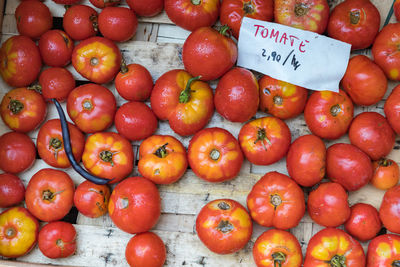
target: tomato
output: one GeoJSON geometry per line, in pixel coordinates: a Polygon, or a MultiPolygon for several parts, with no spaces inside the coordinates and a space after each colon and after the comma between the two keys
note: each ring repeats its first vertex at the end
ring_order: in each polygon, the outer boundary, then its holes
{"type": "Polygon", "coordinates": [[[400,85],[399,85],[394,88],[389,96],[385,102],[384,107],[384,112],[389,123],[393,130],[398,134],[400,134],[400,85]]]}
{"type": "Polygon", "coordinates": [[[399,22],[400,20],[400,0],[395,0],[394,4],[393,8],[394,6],[394,13],[397,21],[399,22]]]}
{"type": "Polygon", "coordinates": [[[29,37],[17,35],[19,36],[13,36],[7,39],[2,45],[0,49],[0,73],[4,81],[9,85],[13,87],[23,87],[29,85],[35,81],[40,71],[42,64],[40,53],[38,47],[29,37]]]}
{"type": "Polygon", "coordinates": [[[378,212],[375,207],[369,204],[361,203],[357,203],[351,207],[351,214],[349,218],[344,225],[347,232],[357,239],[361,241],[366,241],[371,239],[375,237],[381,229],[381,223],[378,212]]]}
{"type": "Polygon", "coordinates": [[[222,76],[218,83],[215,93],[214,100],[216,110],[226,119],[233,122],[243,122],[247,121],[255,115],[258,109],[259,101],[259,88],[257,80],[253,73],[246,69],[237,67],[232,69],[222,76]]]}
{"type": "Polygon", "coordinates": [[[289,129],[285,122],[275,117],[263,117],[249,122],[242,126],[238,137],[240,145],[245,156],[252,163],[258,165],[268,165],[276,162],[285,156],[289,148],[291,140],[291,134],[289,129]]]}
{"type": "Polygon", "coordinates": [[[86,133],[93,133],[102,131],[108,128],[112,125],[116,109],[116,101],[114,96],[110,90],[100,85],[94,84],[86,84],[76,88],[69,93],[67,100],[67,111],[69,116],[80,130],[86,133]]]}
{"type": "Polygon", "coordinates": [[[82,0],[54,0],[52,1],[58,4],[68,5],[72,5],[77,3],[82,0]]]}
{"type": "Polygon", "coordinates": [[[384,196],[380,207],[379,214],[381,220],[384,226],[390,231],[396,233],[400,233],[400,208],[399,210],[400,202],[400,184],[387,190],[384,196]]]}
{"type": "Polygon", "coordinates": [[[0,255],[4,257],[12,258],[16,258],[24,255],[28,253],[36,244],[38,236],[39,228],[39,224],[36,218],[30,214],[28,210],[23,207],[14,207],[3,211],[0,215],[0,255]]]}
{"type": "Polygon", "coordinates": [[[197,77],[193,77],[185,71],[176,69],[166,72],[157,80],[151,94],[151,106],[156,116],[161,120],[168,120],[172,130],[182,136],[194,134],[206,126],[211,118],[214,111],[213,93],[211,88],[207,83],[197,80],[197,77]]]}
{"type": "Polygon", "coordinates": [[[104,8],[110,6],[114,6],[120,4],[121,0],[89,0],[91,4],[98,8],[104,8]]]}
{"type": "Polygon", "coordinates": [[[367,184],[372,179],[373,171],[371,160],[365,153],[354,145],[341,143],[338,143],[331,146],[327,149],[326,172],[328,177],[334,182],[341,184],[347,191],[355,191],[367,184]]]}
{"type": "Polygon", "coordinates": [[[138,170],[141,175],[157,184],[168,184],[173,183],[180,179],[186,171],[188,164],[186,150],[179,140],[178,140],[172,136],[166,135],[154,135],[147,138],[140,144],[139,151],[139,155],[138,170]]]}
{"type": "Polygon", "coordinates": [[[143,233],[140,233],[131,238],[128,243],[126,247],[125,253],[125,257],[127,261],[130,266],[141,267],[159,267],[163,266],[166,259],[166,249],[164,243],[160,237],[156,234],[151,232],[147,232],[143,233]]]}
{"type": "Polygon", "coordinates": [[[85,181],[78,185],[75,191],[74,196],[74,204],[80,213],[88,217],[93,218],[97,218],[106,214],[107,212],[108,204],[110,196],[110,188],[106,185],[98,185],[93,183],[89,181],[85,181]]]}
{"type": "Polygon", "coordinates": [[[158,14],[163,10],[164,6],[164,1],[162,0],[152,0],[144,2],[145,1],[135,0],[128,0],[126,1],[129,6],[137,15],[146,17],[150,17],[154,16],[158,14]]]}
{"type": "Polygon", "coordinates": [[[354,103],[358,105],[363,105],[367,106],[375,104],[381,100],[385,94],[387,89],[387,79],[382,69],[370,59],[363,55],[357,55],[350,59],[345,73],[341,82],[343,88],[348,94],[354,103]]]}
{"type": "Polygon", "coordinates": [[[213,252],[219,254],[229,254],[240,250],[247,244],[251,237],[253,229],[252,221],[246,209],[239,203],[234,200],[228,199],[217,199],[206,204],[199,212],[196,219],[196,231],[199,238],[206,247],[213,252]]]}
{"type": "Polygon", "coordinates": [[[171,21],[178,26],[183,28],[189,31],[194,31],[199,28],[202,27],[212,26],[217,20],[219,15],[220,7],[220,0],[166,0],[164,2],[164,6],[166,13],[171,21]]]}
{"type": "Polygon", "coordinates": [[[398,165],[394,160],[384,158],[373,162],[373,166],[374,172],[373,176],[371,180],[371,184],[377,188],[382,190],[386,190],[393,187],[398,184],[399,180],[399,167],[398,165]]]}
{"type": "Polygon", "coordinates": [[[115,78],[115,87],[118,92],[120,96],[129,101],[143,101],[147,100],[150,96],[154,85],[150,72],[143,66],[139,64],[132,64],[126,65],[122,64],[120,71],[115,78]]]}
{"type": "Polygon", "coordinates": [[[359,148],[372,158],[372,160],[377,160],[389,154],[393,148],[395,143],[395,133],[385,118],[385,117],[376,112],[363,112],[354,118],[349,129],[349,138],[351,143],[359,148]]]}
{"type": "Polygon", "coordinates": [[[371,267],[390,266],[396,267],[400,265],[400,250],[398,249],[400,242],[400,236],[393,234],[386,234],[375,237],[368,245],[367,262],[367,267],[371,267]]]}
{"type": "Polygon", "coordinates": [[[43,98],[40,94],[33,90],[23,87],[25,88],[16,88],[11,90],[4,95],[2,101],[0,105],[0,111],[1,117],[4,123],[11,129],[15,131],[20,132],[26,133],[31,131],[37,128],[44,120],[47,113],[47,107],[45,102],[43,98]]]}
{"type": "Polygon", "coordinates": [[[182,60],[185,68],[192,76],[201,76],[200,79],[204,81],[214,80],[220,77],[233,67],[237,59],[238,54],[236,45],[233,40],[226,36],[227,27],[223,27],[219,32],[209,27],[202,27],[192,32],[185,41],[182,50],[182,60]]]}
{"type": "Polygon", "coordinates": [[[24,185],[19,177],[9,173],[4,173],[0,174],[0,208],[4,208],[16,205],[22,201],[24,200],[25,190],[25,189],[24,185]]]}
{"type": "Polygon", "coordinates": [[[48,101],[55,97],[58,101],[65,101],[70,92],[75,88],[75,81],[72,75],[67,69],[58,67],[52,67],[42,71],[39,77],[39,82],[43,97],[48,101]]]}
{"type": "Polygon", "coordinates": [[[70,63],[71,59],[72,52],[74,47],[74,43],[70,37],[63,31],[59,30],[50,30],[43,34],[40,39],[38,45],[43,62],[47,65],[55,67],[61,67],[65,66],[70,63]]]}
{"type": "Polygon", "coordinates": [[[105,7],[101,12],[98,17],[98,26],[100,31],[103,36],[111,40],[119,42],[123,42],[128,40],[132,38],[135,34],[137,29],[138,23],[137,18],[134,12],[130,9],[122,7],[105,7]]]}
{"type": "Polygon", "coordinates": [[[232,31],[233,36],[238,40],[239,32],[240,28],[243,17],[247,17],[264,21],[273,21],[273,11],[274,1],[272,0],[261,1],[235,0],[224,0],[222,2],[220,14],[220,20],[221,24],[229,26],[232,31]]]}
{"type": "Polygon", "coordinates": [[[116,128],[119,134],[130,140],[135,141],[144,139],[152,135],[157,129],[158,121],[152,110],[145,104],[141,102],[131,101],[133,102],[128,102],[122,105],[117,111],[114,118],[116,128]]]}
{"type": "Polygon", "coordinates": [[[86,141],[82,158],[82,162],[86,169],[92,174],[99,177],[112,180],[108,183],[116,183],[129,175],[133,169],[134,155],[132,146],[130,142],[119,134],[112,132],[98,132],[89,136],[86,141]]]}
{"type": "Polygon", "coordinates": [[[14,174],[22,172],[30,168],[33,164],[36,158],[36,149],[34,144],[30,138],[26,134],[15,132],[9,132],[0,136],[0,169],[6,172],[12,173],[14,174]]]}
{"type": "Polygon", "coordinates": [[[76,231],[74,227],[71,223],[60,221],[55,222],[51,222],[47,224],[40,230],[38,238],[38,246],[40,250],[46,257],[54,259],[59,258],[65,258],[71,256],[76,250],[76,231]]]}
{"type": "Polygon", "coordinates": [[[315,91],[310,97],[306,105],[304,112],[305,121],[312,133],[322,138],[331,139],[337,139],[344,135],[347,131],[353,118],[354,108],[352,101],[344,91],[339,90],[339,93],[328,91],[315,91]]]}
{"type": "Polygon", "coordinates": [[[145,232],[151,229],[157,222],[160,216],[161,202],[160,196],[157,188],[151,181],[141,177],[129,177],[118,184],[114,189],[111,195],[108,207],[108,211],[111,218],[117,227],[124,231],[132,234],[145,232]]]}
{"type": "Polygon", "coordinates": [[[253,257],[255,262],[258,267],[300,267],[302,263],[302,253],[301,248],[299,242],[294,235],[286,231],[275,229],[271,229],[266,231],[259,236],[254,244],[253,249],[253,257]]]}
{"type": "Polygon", "coordinates": [[[323,267],[339,266],[354,267],[365,267],[365,255],[360,243],[342,230],[334,228],[325,228],[313,236],[310,240],[308,244],[305,261],[303,267],[312,267],[316,266],[323,267]]]}
{"type": "Polygon", "coordinates": [[[52,28],[53,23],[53,19],[49,9],[46,5],[39,1],[25,1],[20,3],[17,7],[15,11],[15,16],[18,32],[22,35],[32,38],[38,38],[44,33],[52,28]]]}
{"type": "Polygon", "coordinates": [[[54,221],[59,220],[66,216],[72,207],[73,203],[74,185],[72,180],[68,174],[62,171],[48,168],[44,168],[35,173],[30,180],[26,189],[25,198],[26,207],[35,217],[42,221],[54,221]]]}
{"type": "MultiPolygon", "coordinates": [[[[36,144],[39,156],[48,164],[53,167],[58,168],[67,168],[71,166],[70,161],[69,161],[64,148],[64,142],[62,134],[61,124],[59,119],[53,119],[45,122],[41,127],[37,136],[36,144]]],[[[82,155],[85,142],[85,137],[75,125],[68,123],[68,126],[73,154],[77,162],[80,162],[82,155]]]]}
{"type": "Polygon", "coordinates": [[[274,4],[274,12],[275,22],[285,25],[297,28],[314,32],[321,34],[325,31],[328,21],[330,11],[327,0],[276,0],[274,4]]]}
{"type": "Polygon", "coordinates": [[[200,131],[195,134],[190,141],[188,149],[188,162],[194,173],[200,178],[210,182],[220,182],[232,179],[237,176],[241,168],[243,161],[243,155],[238,142],[232,134],[224,129],[215,127],[213,128],[207,128],[200,131]]]}
{"type": "Polygon", "coordinates": [[[98,14],[92,7],[84,5],[73,5],[67,9],[63,17],[63,28],[70,37],[75,40],[83,40],[92,37],[96,35],[98,31],[97,26],[97,18],[98,14]]]}

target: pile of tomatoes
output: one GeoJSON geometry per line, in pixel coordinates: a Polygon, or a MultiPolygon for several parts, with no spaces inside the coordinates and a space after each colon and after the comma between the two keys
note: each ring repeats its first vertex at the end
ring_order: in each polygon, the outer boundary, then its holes
{"type": "MultiPolygon", "coordinates": [[[[312,237],[308,245],[303,266],[400,266],[400,201],[399,168],[396,162],[386,157],[394,147],[396,134],[400,134],[400,86],[395,87],[385,102],[384,115],[374,112],[364,112],[354,117],[354,105],[371,106],[382,100],[387,91],[388,79],[400,82],[400,23],[388,24],[379,33],[380,15],[376,7],[368,0],[346,0],[330,11],[326,0],[273,0],[256,1],[234,0],[153,0],[149,1],[127,0],[129,8],[118,7],[119,1],[89,0],[96,7],[102,9],[99,15],[92,7],[78,4],[79,0],[52,0],[57,3],[70,5],[63,16],[63,30],[52,29],[52,16],[47,6],[37,0],[24,0],[16,9],[15,16],[19,35],[8,38],[0,49],[0,73],[4,81],[14,89],[5,94],[0,105],[1,119],[12,131],[0,136],[0,202],[0,208],[9,208],[0,214],[0,256],[19,257],[29,252],[37,242],[43,254],[50,258],[68,257],[76,251],[76,231],[72,224],[61,221],[74,205],[83,215],[94,218],[108,214],[118,228],[134,235],[126,247],[126,260],[132,266],[162,266],[167,255],[163,241],[150,231],[158,221],[161,211],[161,199],[156,184],[169,184],[179,181],[189,166],[198,177],[212,183],[234,179],[239,174],[244,158],[256,165],[270,165],[285,158],[289,176],[278,172],[268,172],[254,185],[247,198],[247,209],[233,199],[217,199],[204,206],[197,216],[196,229],[198,236],[208,249],[219,254],[233,253],[243,248],[251,238],[254,221],[260,225],[273,228],[260,235],[252,248],[256,266],[302,266],[303,258],[299,241],[287,230],[297,226],[307,210],[312,220],[325,228],[312,237]],[[329,36],[351,44],[353,50],[372,47],[373,60],[360,54],[351,58],[338,93],[327,91],[316,92],[266,76],[259,79],[249,70],[235,66],[238,55],[236,41],[243,16],[279,23],[329,36]],[[138,23],[136,16],[154,16],[164,9],[171,21],[191,32],[182,49],[183,69],[169,70],[154,82],[149,71],[140,64],[126,64],[116,42],[125,42],[135,35],[138,23]],[[71,178],[63,169],[72,167],[63,144],[67,141],[59,119],[46,120],[47,107],[53,99],[64,102],[71,122],[68,126],[73,158],[91,174],[106,180],[114,189],[86,181],[75,187],[71,178]],[[349,207],[347,192],[358,190],[369,183],[386,192],[379,210],[369,204],[359,203],[349,207]],[[243,124],[237,138],[225,129],[218,127],[206,128],[215,110],[226,120],[243,124]],[[302,136],[292,142],[290,130],[285,121],[303,114],[311,134],[302,136]],[[192,136],[187,150],[173,135],[154,135],[158,127],[158,120],[167,120],[172,130],[180,136],[192,136]],[[37,155],[50,167],[36,171],[25,188],[17,175],[33,166],[37,155]],[[140,141],[138,170],[142,177],[131,177],[135,160],[131,141],[140,141]],[[65,67],[69,64],[90,83],[77,86],[72,75],[65,67]],[[103,84],[112,82],[126,102],[118,108],[114,94],[103,84]],[[323,139],[336,140],[347,133],[351,143],[336,143],[326,148],[323,139]],[[370,241],[366,258],[359,241],[370,241]],[[39,128],[35,145],[27,134],[39,128]],[[271,115],[253,119],[258,109],[271,115]],[[220,79],[214,92],[208,81],[220,79]],[[383,226],[394,234],[378,235],[383,226]],[[302,186],[311,188],[306,202],[302,186]],[[222,25],[218,30],[211,27],[219,18],[222,25]],[[38,220],[48,223],[39,230],[38,220]],[[117,132],[106,131],[114,124],[117,132]],[[343,224],[346,231],[335,228],[343,224]],[[26,208],[18,205],[25,200],[26,208]],[[145,103],[149,98],[151,108],[145,103]]],[[[400,1],[395,1],[395,14],[400,20],[400,1]]]]}

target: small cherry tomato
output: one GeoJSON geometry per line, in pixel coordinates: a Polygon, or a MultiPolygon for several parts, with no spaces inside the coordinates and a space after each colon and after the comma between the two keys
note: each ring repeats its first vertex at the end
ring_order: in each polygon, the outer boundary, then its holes
{"type": "Polygon", "coordinates": [[[146,17],[150,17],[154,16],[158,14],[163,10],[164,6],[164,1],[162,0],[148,0],[144,2],[145,1],[137,0],[128,0],[126,1],[129,6],[137,15],[146,17]]]}
{"type": "Polygon", "coordinates": [[[110,195],[110,188],[106,185],[98,185],[93,183],[89,181],[85,181],[78,185],[75,191],[74,196],[74,204],[80,213],[81,213],[85,216],[92,218],[97,218],[107,213],[108,204],[110,195]]]}
{"type": "Polygon", "coordinates": [[[371,184],[377,188],[382,190],[386,190],[393,187],[398,184],[399,180],[399,167],[397,163],[390,159],[384,158],[373,162],[373,164],[374,174],[371,180],[371,184]]]}
{"type": "Polygon", "coordinates": [[[22,35],[35,39],[40,37],[44,33],[52,28],[53,23],[53,19],[49,9],[46,5],[39,1],[25,1],[20,3],[17,7],[15,11],[15,16],[18,32],[22,35]]]}
{"type": "Polygon", "coordinates": [[[124,42],[132,38],[135,34],[137,29],[138,23],[137,18],[135,14],[131,9],[122,7],[105,7],[100,13],[98,17],[98,26],[101,34],[105,37],[111,40],[119,42],[124,42]]]}
{"type": "Polygon", "coordinates": [[[98,8],[104,8],[110,6],[114,6],[120,4],[121,0],[89,0],[91,4],[98,8]]]}
{"type": "Polygon", "coordinates": [[[68,35],[74,40],[83,40],[96,35],[98,31],[97,25],[98,25],[97,19],[98,15],[96,11],[92,7],[85,5],[73,5],[67,9],[63,17],[63,28],[68,35]]]}
{"type": "Polygon", "coordinates": [[[4,173],[0,174],[0,208],[5,208],[17,205],[19,203],[24,200],[25,193],[25,189],[24,185],[19,177],[9,173],[4,173]]]}
{"type": "Polygon", "coordinates": [[[380,207],[379,214],[381,220],[384,226],[391,232],[400,234],[400,208],[399,210],[400,202],[400,185],[391,188],[387,190],[384,196],[380,207]]]}
{"type": "Polygon", "coordinates": [[[383,234],[385,235],[380,235],[376,237],[370,242],[368,246],[367,261],[367,267],[372,267],[391,266],[395,267],[400,266],[400,251],[398,247],[400,243],[400,236],[393,234],[383,234]]]}
{"type": "Polygon", "coordinates": [[[366,241],[371,239],[375,237],[381,229],[382,224],[381,223],[378,212],[375,207],[369,204],[361,203],[357,203],[351,207],[351,214],[349,218],[344,225],[347,232],[354,237],[361,241],[366,241]]]}
{"type": "Polygon", "coordinates": [[[41,252],[47,257],[52,259],[61,258],[65,258],[71,256],[76,250],[76,231],[74,227],[71,223],[60,221],[52,222],[47,224],[40,230],[38,238],[38,246],[41,252]]]}
{"type": "Polygon", "coordinates": [[[48,101],[55,97],[58,101],[65,101],[69,94],[75,87],[75,81],[71,73],[67,69],[58,67],[53,67],[43,70],[39,77],[39,82],[43,97],[48,101]]]}
{"type": "Polygon", "coordinates": [[[384,112],[389,123],[393,130],[398,134],[400,134],[400,85],[399,85],[394,88],[389,96],[385,102],[384,108],[384,112]]]}
{"type": "Polygon", "coordinates": [[[70,37],[64,32],[56,29],[57,30],[52,30],[48,31],[42,35],[39,41],[38,45],[43,62],[47,65],[54,67],[61,67],[65,66],[70,63],[71,59],[72,52],[74,47],[74,43],[70,37]]]}
{"type": "Polygon", "coordinates": [[[166,259],[166,249],[164,243],[160,237],[157,234],[150,232],[136,234],[136,235],[130,239],[126,247],[125,253],[125,257],[127,261],[130,266],[141,267],[162,267],[166,259]]]}

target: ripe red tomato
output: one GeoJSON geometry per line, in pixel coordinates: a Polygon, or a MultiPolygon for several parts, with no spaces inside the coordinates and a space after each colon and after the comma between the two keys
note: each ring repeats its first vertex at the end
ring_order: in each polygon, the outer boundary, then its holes
{"type": "Polygon", "coordinates": [[[218,0],[164,0],[164,6],[166,13],[172,22],[178,26],[190,31],[194,31],[199,28],[202,27],[212,26],[217,20],[219,15],[220,7],[220,1],[218,0]]]}
{"type": "Polygon", "coordinates": [[[391,188],[387,190],[384,196],[380,207],[379,214],[381,220],[384,226],[391,232],[400,234],[400,208],[399,210],[400,202],[400,185],[391,188]]]}
{"type": "Polygon", "coordinates": [[[354,108],[351,100],[343,90],[339,90],[339,93],[328,91],[317,91],[312,94],[308,100],[304,112],[305,121],[312,133],[322,138],[331,139],[337,139],[346,133],[349,127],[353,117],[354,108]]]}
{"type": "Polygon", "coordinates": [[[34,42],[29,38],[25,36],[17,35],[19,36],[13,36],[7,39],[2,45],[0,51],[0,73],[4,81],[9,85],[13,87],[23,87],[29,85],[35,81],[40,71],[42,64],[40,53],[38,48],[34,42]]]}
{"type": "Polygon", "coordinates": [[[86,133],[93,133],[103,131],[112,125],[116,109],[116,101],[114,95],[108,89],[103,86],[95,84],[86,84],[73,89],[68,96],[67,103],[67,111],[69,116],[80,130],[86,133]]]}
{"type": "Polygon", "coordinates": [[[291,145],[287,154],[286,160],[286,164],[289,176],[297,182],[300,186],[310,187],[320,182],[325,175],[326,169],[326,148],[324,142],[318,137],[314,135],[304,135],[296,139],[291,145]]]}
{"type": "Polygon", "coordinates": [[[39,1],[24,1],[19,4],[15,11],[15,16],[18,32],[22,35],[27,36],[34,39],[40,37],[44,33],[51,29],[53,24],[53,19],[49,9],[46,5],[39,1]]]}
{"type": "Polygon", "coordinates": [[[304,215],[305,211],[305,205],[304,194],[301,188],[291,179],[287,176],[278,172],[274,171],[266,174],[254,185],[247,197],[247,206],[250,212],[252,219],[262,226],[269,227],[273,227],[284,230],[297,226],[304,215]]]}
{"type": "Polygon", "coordinates": [[[369,204],[361,203],[357,203],[351,207],[351,214],[349,218],[344,225],[347,232],[357,239],[361,241],[366,241],[371,239],[375,237],[381,229],[382,224],[381,223],[378,212],[376,208],[369,204]]]}
{"type": "Polygon", "coordinates": [[[217,199],[206,204],[200,211],[196,219],[196,231],[199,238],[206,247],[213,252],[219,254],[229,254],[240,250],[247,244],[251,237],[253,229],[252,221],[246,209],[239,203],[230,199],[217,199]]]}
{"type": "Polygon", "coordinates": [[[30,137],[25,134],[16,132],[9,132],[0,136],[0,169],[6,172],[12,173],[14,174],[22,172],[30,168],[33,164],[36,158],[36,150],[35,146],[30,137]]]}
{"type": "Polygon", "coordinates": [[[75,191],[74,196],[74,204],[80,213],[81,213],[85,216],[92,218],[97,218],[107,213],[107,211],[110,195],[110,188],[106,185],[98,185],[93,183],[89,181],[85,181],[78,185],[75,191]]]}
{"type": "Polygon", "coordinates": [[[43,98],[40,94],[33,90],[23,87],[25,88],[16,88],[11,90],[3,96],[2,101],[0,105],[0,111],[1,117],[4,123],[11,129],[15,131],[24,133],[29,132],[37,128],[43,121],[47,113],[47,107],[45,102],[43,98]]]}
{"type": "Polygon", "coordinates": [[[77,3],[82,0],[54,0],[52,1],[58,4],[68,5],[72,5],[77,3]]]}
{"type": "Polygon", "coordinates": [[[119,42],[124,42],[132,38],[135,34],[137,29],[138,23],[137,18],[135,14],[131,9],[122,7],[105,7],[101,12],[98,17],[98,26],[100,31],[103,36],[111,40],[119,42]]]}
{"type": "Polygon", "coordinates": [[[325,30],[327,26],[330,11],[327,0],[276,0],[274,4],[274,12],[275,22],[289,26],[322,34],[325,30]]]}
{"type": "Polygon", "coordinates": [[[164,6],[164,1],[162,0],[150,0],[143,2],[145,1],[137,0],[128,0],[126,1],[129,6],[137,15],[146,17],[150,17],[154,16],[158,14],[163,10],[164,6]]]}
{"type": "Polygon", "coordinates": [[[74,43],[70,37],[64,32],[56,29],[57,30],[52,30],[48,31],[42,35],[39,41],[38,45],[43,62],[47,65],[55,67],[61,67],[65,66],[70,63],[71,59],[72,52],[74,47],[74,43]]]}
{"type": "Polygon", "coordinates": [[[59,101],[65,101],[70,92],[75,88],[75,81],[72,75],[67,69],[58,67],[52,67],[46,69],[42,71],[39,77],[39,82],[43,98],[44,97],[49,102],[52,98],[56,98],[59,101]]]}
{"type": "Polygon", "coordinates": [[[349,61],[346,72],[341,82],[343,88],[348,94],[354,103],[358,105],[363,105],[367,106],[375,104],[381,100],[385,94],[387,89],[387,79],[382,69],[366,56],[362,55],[358,55],[351,58],[349,61]]]}
{"type": "Polygon", "coordinates": [[[237,59],[238,54],[236,45],[233,40],[226,36],[227,28],[222,28],[219,32],[209,27],[202,27],[192,32],[185,41],[182,49],[182,59],[185,69],[194,76],[201,76],[200,79],[204,81],[214,80],[220,77],[233,67],[237,59]]]}
{"type": "Polygon", "coordinates": [[[84,5],[73,5],[67,9],[63,17],[63,28],[70,37],[75,40],[83,40],[96,35],[98,31],[97,26],[97,19],[98,15],[96,11],[92,7],[84,5]]]}
{"type": "Polygon", "coordinates": [[[139,64],[130,64],[126,66],[123,63],[120,71],[115,78],[115,87],[118,92],[120,96],[129,101],[143,101],[147,100],[150,96],[154,85],[150,72],[143,66],[139,64]]]}
{"type": "Polygon", "coordinates": [[[35,173],[30,180],[26,188],[25,199],[26,206],[31,213],[37,218],[42,221],[50,222],[59,220],[66,216],[72,207],[73,203],[74,185],[72,180],[68,174],[62,171],[48,168],[44,168],[35,173]]]}
{"type": "Polygon", "coordinates": [[[47,257],[52,259],[61,258],[65,258],[71,256],[76,250],[76,231],[74,227],[71,223],[60,221],[52,222],[47,224],[40,230],[38,238],[38,246],[41,252],[47,257]]]}
{"type": "Polygon", "coordinates": [[[367,184],[371,179],[373,175],[373,169],[371,159],[361,150],[354,145],[341,143],[338,143],[331,146],[327,149],[326,172],[328,177],[334,182],[341,184],[347,191],[355,191],[367,184]]]}
{"type": "Polygon", "coordinates": [[[151,181],[141,177],[129,177],[121,182],[114,188],[109,201],[108,209],[110,217],[117,227],[124,231],[132,234],[145,232],[151,229],[157,222],[160,216],[161,202],[160,196],[157,187],[151,181]]]}
{"type": "Polygon", "coordinates": [[[114,118],[115,126],[119,134],[130,140],[135,141],[144,139],[154,134],[157,129],[158,125],[158,121],[155,115],[151,109],[145,104],[141,102],[132,101],[124,104],[118,109],[116,113],[114,118]]]}
{"type": "Polygon", "coordinates": [[[399,22],[400,20],[400,0],[396,0],[394,3],[394,13],[397,21],[399,22]]]}
{"type": "Polygon", "coordinates": [[[380,235],[376,237],[370,242],[368,246],[367,261],[367,267],[393,266],[394,267],[399,266],[400,262],[400,252],[398,248],[398,244],[400,243],[400,236],[393,234],[383,234],[385,235],[380,235]]]}
{"type": "Polygon", "coordinates": [[[285,122],[275,117],[262,117],[244,124],[239,133],[238,139],[243,152],[247,159],[252,163],[258,165],[268,165],[276,162],[285,156],[289,148],[291,140],[291,134],[289,129],[285,122]]]}
{"type": "Polygon", "coordinates": [[[120,4],[121,0],[89,0],[91,4],[98,8],[104,8],[110,6],[114,6],[120,4]]]}
{"type": "Polygon", "coordinates": [[[398,134],[400,134],[400,85],[399,85],[394,88],[389,96],[386,101],[384,107],[384,112],[389,123],[393,130],[398,134]]]}
{"type": "Polygon", "coordinates": [[[359,148],[369,156],[373,160],[377,160],[386,156],[390,153],[394,146],[395,142],[395,133],[385,118],[385,117],[376,112],[363,112],[354,118],[349,129],[349,138],[351,143],[359,148]]]}
{"type": "Polygon", "coordinates": [[[386,190],[393,187],[398,184],[399,180],[399,167],[398,165],[394,160],[384,158],[373,162],[374,175],[373,176],[371,180],[371,184],[377,188],[382,190],[386,190]]]}
{"type": "Polygon", "coordinates": [[[200,178],[210,182],[220,182],[232,179],[237,176],[241,168],[243,161],[243,155],[238,142],[232,134],[224,129],[215,127],[213,128],[207,128],[200,131],[195,134],[190,141],[188,149],[188,162],[194,173],[200,178]]]}
{"type": "Polygon", "coordinates": [[[166,258],[166,249],[164,243],[160,237],[156,234],[151,232],[146,232],[137,234],[130,239],[126,247],[125,253],[125,257],[127,261],[130,266],[141,267],[161,267],[164,265],[166,258]]]}
{"type": "Polygon", "coordinates": [[[25,189],[24,185],[19,177],[9,173],[4,173],[0,174],[0,208],[4,208],[16,205],[22,201],[24,200],[25,193],[25,189]]]}

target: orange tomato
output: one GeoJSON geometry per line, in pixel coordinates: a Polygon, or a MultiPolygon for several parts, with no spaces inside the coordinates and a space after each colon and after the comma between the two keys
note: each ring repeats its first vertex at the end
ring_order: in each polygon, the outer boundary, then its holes
{"type": "Polygon", "coordinates": [[[393,187],[398,184],[399,180],[399,167],[398,165],[394,160],[384,158],[373,162],[374,174],[371,180],[371,184],[377,188],[382,190],[386,190],[393,187]]]}

